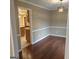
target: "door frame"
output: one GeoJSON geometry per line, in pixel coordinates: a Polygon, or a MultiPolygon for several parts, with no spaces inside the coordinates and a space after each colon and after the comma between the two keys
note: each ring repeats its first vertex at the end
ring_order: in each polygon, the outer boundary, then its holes
{"type": "MultiPolygon", "coordinates": [[[[17,6],[17,10],[19,8],[26,8],[24,9],[29,10],[29,14],[30,20],[29,19],[30,23],[30,37],[31,39],[30,40],[32,45],[33,34],[32,36],[33,32],[32,31],[32,9],[22,6],[17,6]]],[[[27,46],[28,45],[25,46],[18,51],[18,52],[23,51],[21,50],[27,46]]],[[[18,35],[20,36],[20,30],[18,35]]],[[[19,19],[18,18],[18,20],[19,20],[19,19]]],[[[19,23],[18,22],[18,24],[19,24],[19,23]]],[[[20,28],[19,27],[19,29],[20,29],[20,28]]]]}

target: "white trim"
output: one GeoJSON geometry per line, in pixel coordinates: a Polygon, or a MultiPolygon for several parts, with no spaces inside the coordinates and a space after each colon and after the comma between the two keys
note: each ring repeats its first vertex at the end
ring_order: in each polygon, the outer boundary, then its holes
{"type": "Polygon", "coordinates": [[[62,27],[56,26],[48,26],[48,27],[37,29],[32,31],[32,32],[36,32],[42,30],[44,30],[50,28],[57,28],[66,29],[66,27],[62,27]]]}
{"type": "Polygon", "coordinates": [[[10,37],[11,35],[10,42],[10,49],[13,49],[9,51],[12,53],[12,55],[9,55],[13,57],[15,56],[14,44],[13,38],[12,27],[10,27],[10,37]]]}
{"type": "Polygon", "coordinates": [[[66,29],[65,25],[64,27],[58,26],[50,26],[50,28],[59,28],[66,29]]]}
{"type": "Polygon", "coordinates": [[[36,32],[42,30],[50,28],[48,27],[44,27],[46,28],[36,29],[38,30],[34,30],[31,32],[36,32]]]}
{"type": "Polygon", "coordinates": [[[42,8],[47,10],[51,10],[43,6],[41,6],[37,4],[24,0],[17,0],[19,1],[30,4],[37,7],[42,8]]]}
{"type": "MultiPolygon", "coordinates": [[[[30,31],[31,37],[31,43],[32,45],[32,37],[33,39],[32,30],[32,9],[26,8],[28,7],[18,6],[18,8],[24,8],[30,11],[29,13],[30,17],[30,29],[31,33],[30,31]]],[[[18,52],[22,51],[22,49],[28,46],[29,45],[30,45],[29,43],[28,45],[26,45],[19,50],[18,52]]],[[[19,36],[22,34],[17,34],[19,36]]]]}
{"type": "MultiPolygon", "coordinates": [[[[31,44],[34,44],[38,42],[46,37],[50,35],[53,36],[63,37],[66,38],[66,36],[62,35],[53,34],[49,34],[45,36],[41,38],[40,38],[31,44]]],[[[31,32],[36,32],[42,30],[44,30],[50,28],[57,28],[66,29],[66,27],[60,27],[54,26],[51,26],[47,27],[39,29],[33,31],[31,32]]],[[[24,46],[22,49],[18,50],[20,51],[28,45],[24,46]]],[[[32,26],[32,23],[31,24],[32,26]]],[[[32,36],[33,36],[33,35],[32,34],[32,36]]]]}
{"type": "Polygon", "coordinates": [[[31,40],[31,45],[32,43],[32,39],[33,37],[32,33],[33,35],[32,30],[32,9],[31,9],[24,7],[31,12],[29,12],[30,18],[30,28],[31,40]]]}
{"type": "Polygon", "coordinates": [[[67,37],[63,35],[51,34],[49,35],[54,36],[62,37],[66,38],[67,37]]]}
{"type": "Polygon", "coordinates": [[[31,44],[27,44],[23,47],[20,47],[22,48],[17,51],[19,52],[23,50],[23,49],[30,45],[31,44]]]}
{"type": "Polygon", "coordinates": [[[49,36],[49,34],[45,36],[41,38],[40,38],[31,44],[34,44],[40,41],[41,40],[42,40],[48,36],[49,36]]]}
{"type": "Polygon", "coordinates": [[[48,36],[51,36],[49,35],[53,36],[62,37],[66,38],[66,36],[60,35],[53,34],[49,34],[39,39],[32,43],[32,45],[42,40],[48,36]]]}

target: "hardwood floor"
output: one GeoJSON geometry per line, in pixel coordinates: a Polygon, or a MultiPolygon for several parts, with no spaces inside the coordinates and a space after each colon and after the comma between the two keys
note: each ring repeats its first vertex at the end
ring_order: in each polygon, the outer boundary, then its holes
{"type": "Polygon", "coordinates": [[[23,49],[19,54],[20,55],[20,59],[64,59],[65,43],[65,38],[61,37],[49,36],[39,42],[33,45],[31,45],[23,49]]]}

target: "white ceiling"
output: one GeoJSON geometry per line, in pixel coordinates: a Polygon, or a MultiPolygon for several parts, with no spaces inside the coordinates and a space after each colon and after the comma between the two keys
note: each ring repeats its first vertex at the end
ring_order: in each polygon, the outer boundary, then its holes
{"type": "MultiPolygon", "coordinates": [[[[21,1],[32,4],[33,5],[35,5],[46,9],[53,10],[58,9],[56,8],[60,6],[60,4],[59,0],[19,0],[21,1]]],[[[64,8],[68,8],[68,0],[63,0],[62,4],[64,8]]]]}

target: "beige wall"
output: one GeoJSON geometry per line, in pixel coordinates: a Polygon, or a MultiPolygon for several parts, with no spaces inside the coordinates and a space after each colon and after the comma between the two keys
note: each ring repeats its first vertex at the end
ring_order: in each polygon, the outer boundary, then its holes
{"type": "Polygon", "coordinates": [[[54,11],[51,11],[51,16],[50,27],[51,25],[50,32],[51,35],[56,35],[66,37],[66,30],[67,22],[68,10],[64,10],[64,12],[60,13],[56,10],[52,10],[54,11]]]}
{"type": "Polygon", "coordinates": [[[65,27],[67,23],[67,20],[68,10],[64,10],[64,12],[60,13],[56,10],[50,12],[52,12],[51,16],[52,14],[51,20],[52,18],[51,22],[51,26],[56,26],[65,27]]]}
{"type": "Polygon", "coordinates": [[[32,10],[32,31],[34,31],[32,35],[33,35],[33,38],[32,39],[33,42],[37,41],[39,39],[49,34],[51,34],[51,35],[53,34],[53,35],[66,36],[66,23],[67,23],[67,14],[69,14],[67,12],[69,12],[66,10],[62,13],[57,12],[57,10],[52,10],[50,11],[42,8],[40,8],[36,6],[33,6],[33,5],[26,3],[18,1],[17,3],[18,6],[20,6],[20,7],[25,7],[25,8],[28,8],[32,10]],[[46,27],[50,27],[50,26],[57,26],[56,28],[52,28],[52,27],[51,28],[46,28],[46,27]],[[39,29],[46,28],[47,29],[39,30],[39,29]],[[59,28],[59,27],[64,27],[64,28],[59,28]],[[35,30],[39,30],[39,31],[35,31],[35,30]],[[58,28],[57,27],[58,27],[58,28]]]}
{"type": "Polygon", "coordinates": [[[32,31],[35,31],[33,32],[32,36],[33,34],[32,42],[34,42],[41,38],[42,37],[43,37],[49,34],[49,29],[47,29],[36,31],[35,30],[41,29],[46,27],[50,26],[50,23],[51,15],[49,10],[43,9],[29,4],[21,2],[18,1],[17,4],[18,6],[27,8],[32,10],[32,31]]]}
{"type": "Polygon", "coordinates": [[[40,8],[29,4],[21,2],[18,2],[18,6],[20,6],[31,9],[32,11],[32,26],[33,30],[34,30],[46,27],[50,25],[50,20],[49,22],[50,18],[50,11],[49,11],[45,9],[40,8]]]}

